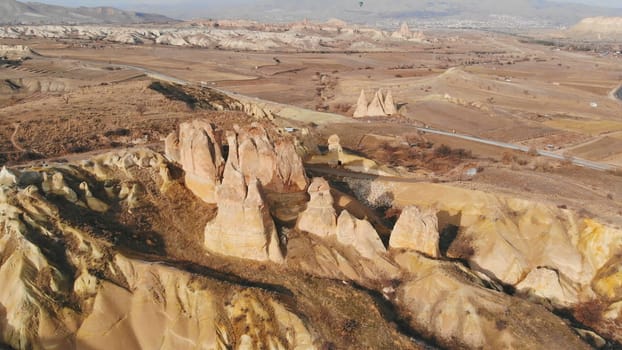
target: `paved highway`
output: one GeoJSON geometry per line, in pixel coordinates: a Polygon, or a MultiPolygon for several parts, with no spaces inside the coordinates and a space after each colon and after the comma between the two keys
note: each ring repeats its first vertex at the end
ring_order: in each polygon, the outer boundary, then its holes
{"type": "MultiPolygon", "coordinates": [[[[442,135],[490,145],[507,149],[527,152],[531,149],[526,146],[519,145],[497,141],[485,139],[467,135],[427,128],[418,128],[418,130],[427,133],[442,135]]],[[[601,171],[616,170],[614,166],[608,164],[591,161],[575,157],[568,157],[552,152],[541,150],[537,150],[538,155],[560,160],[569,160],[574,164],[583,167],[601,171]]]]}

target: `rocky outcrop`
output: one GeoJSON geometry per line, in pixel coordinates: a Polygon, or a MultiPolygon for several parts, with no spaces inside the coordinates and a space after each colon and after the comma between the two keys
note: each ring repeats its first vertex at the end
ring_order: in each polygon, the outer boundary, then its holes
{"type": "Polygon", "coordinates": [[[571,307],[579,302],[577,292],[574,288],[572,282],[561,276],[555,271],[548,268],[543,267],[532,270],[516,287],[517,291],[526,295],[539,297],[547,300],[557,307],[571,307]]]}
{"type": "Polygon", "coordinates": [[[358,100],[356,109],[353,116],[356,118],[367,117],[389,116],[398,114],[397,108],[393,98],[392,92],[388,90],[386,95],[383,94],[381,89],[376,91],[370,103],[365,105],[367,100],[363,89],[358,100]]]}
{"type": "Polygon", "coordinates": [[[383,106],[384,106],[384,113],[390,116],[398,114],[397,108],[393,98],[392,91],[388,90],[386,94],[383,106]]]}
{"type": "Polygon", "coordinates": [[[337,219],[336,236],[338,242],[345,246],[349,246],[354,247],[364,258],[373,259],[387,251],[376,231],[369,221],[365,220],[360,220],[356,218],[346,210],[343,210],[337,219]]]}
{"type": "MultiPolygon", "coordinates": [[[[490,240],[500,240],[493,230],[498,226],[477,224],[494,214],[497,221],[504,221],[503,208],[491,213],[486,208],[497,203],[489,197],[480,197],[451,188],[447,191],[458,198],[444,196],[438,185],[422,183],[416,196],[421,208],[431,207],[430,202],[442,199],[437,212],[407,208],[399,219],[390,241],[392,252],[386,253],[371,213],[331,189],[326,179],[314,178],[308,190],[310,199],[294,227],[284,224],[280,238],[258,179],[243,174],[240,153],[253,147],[239,147],[239,141],[265,137],[256,130],[241,138],[244,128],[226,134],[230,151],[217,189],[218,213],[200,217],[199,210],[214,209],[193,196],[167,168],[171,165],[164,157],[150,150],[129,150],[101,155],[82,162],[26,170],[0,169],[0,281],[12,288],[0,288],[0,343],[15,348],[198,348],[253,348],[310,349],[334,346],[341,348],[420,348],[408,336],[423,334],[445,348],[588,349],[568,324],[543,307],[530,303],[540,298],[566,300],[573,287],[563,266],[532,268],[519,283],[514,297],[507,294],[475,265],[470,269],[460,263],[431,258],[429,250],[420,248],[438,239],[422,236],[422,232],[436,233],[437,216],[443,225],[450,220],[461,227],[456,240],[460,241],[465,227],[475,225],[490,240]],[[383,315],[379,302],[395,311],[415,332],[401,333],[383,315]],[[191,246],[203,232],[205,249],[191,246]],[[258,264],[254,261],[284,261],[284,265],[258,264]],[[197,218],[208,222],[204,231],[198,228],[197,218]],[[470,206],[457,211],[453,200],[470,206]],[[339,327],[326,327],[326,318],[339,327]],[[285,260],[280,246],[287,246],[285,260]]],[[[575,242],[582,253],[595,250],[603,254],[584,254],[588,263],[599,267],[592,283],[596,297],[609,303],[602,316],[606,322],[614,322],[620,310],[619,256],[620,234],[594,222],[580,224],[581,235],[575,242]]],[[[534,232],[544,228],[557,235],[548,225],[555,220],[532,213],[526,217],[519,204],[512,204],[519,229],[534,232]]],[[[504,238],[518,246],[512,237],[504,238]]],[[[557,252],[539,251],[553,256],[557,252]]]]}
{"type": "Polygon", "coordinates": [[[401,214],[395,225],[390,238],[389,247],[393,249],[405,249],[419,252],[431,257],[436,258],[440,256],[439,247],[438,219],[435,212],[431,210],[421,210],[415,206],[410,206],[403,209],[401,214]]]}
{"type": "Polygon", "coordinates": [[[0,170],[0,186],[8,186],[13,185],[17,183],[17,178],[15,174],[7,169],[4,165],[0,170]]]}
{"type": "Polygon", "coordinates": [[[185,171],[186,186],[203,201],[218,205],[218,215],[206,225],[204,243],[206,249],[217,254],[261,261],[282,262],[283,258],[280,248],[280,242],[273,219],[263,197],[265,191],[281,194],[304,191],[307,186],[307,180],[300,156],[296,152],[293,142],[285,137],[270,137],[266,129],[256,122],[243,129],[236,125],[233,131],[227,132],[228,157],[224,168],[220,138],[220,132],[204,120],[197,120],[181,124],[179,133],[173,133],[167,137],[165,147],[168,158],[180,163],[185,171]]]}
{"type": "Polygon", "coordinates": [[[355,119],[356,118],[366,117],[368,114],[368,104],[366,96],[364,90],[362,89],[359,97],[357,101],[356,108],[353,115],[355,119]]]}
{"type": "Polygon", "coordinates": [[[381,90],[377,90],[368,107],[367,111],[367,115],[370,116],[385,116],[386,114],[384,106],[384,99],[381,90]]]}
{"type": "Polygon", "coordinates": [[[404,21],[400,26],[401,27],[390,35],[394,38],[403,38],[401,39],[407,38],[405,39],[412,37],[412,33],[409,28],[408,24],[404,21]]]}
{"type": "Polygon", "coordinates": [[[400,26],[400,28],[391,34],[391,38],[397,39],[415,41],[422,42],[426,40],[426,38],[424,34],[420,32],[412,32],[409,27],[407,23],[403,22],[400,26]]]}
{"type": "Polygon", "coordinates": [[[0,59],[5,58],[3,59],[14,61],[24,60],[32,57],[36,54],[28,46],[20,45],[0,45],[0,59]]]}
{"type": "MultiPolygon", "coordinates": [[[[317,339],[311,325],[274,296],[261,290],[206,277],[202,274],[190,273],[169,263],[161,264],[128,257],[117,251],[118,240],[107,240],[98,233],[106,227],[122,227],[113,212],[100,224],[89,221],[101,214],[93,203],[116,202],[123,204],[116,185],[130,182],[154,189],[152,200],[163,200],[155,185],[168,180],[160,177],[162,164],[166,162],[160,155],[144,149],[99,155],[79,165],[73,164],[35,170],[15,171],[5,169],[0,172],[0,267],[1,284],[12,288],[0,288],[0,344],[9,348],[42,349],[53,347],[65,349],[160,348],[233,348],[237,346],[317,349],[317,339]],[[65,197],[71,191],[89,206],[83,206],[65,197]],[[107,191],[111,190],[102,198],[102,190],[107,191]],[[43,191],[43,180],[48,193],[43,191]],[[44,174],[54,174],[46,179],[44,174]]],[[[246,204],[259,202],[250,190],[246,204]]]]}
{"type": "Polygon", "coordinates": [[[548,349],[552,348],[575,349],[591,349],[572,330],[546,309],[523,300],[486,288],[477,277],[459,265],[427,258],[415,253],[406,253],[396,256],[395,260],[409,274],[395,292],[394,300],[410,318],[409,324],[416,329],[423,328],[433,334],[438,343],[447,348],[492,349],[548,349]]]}
{"type": "Polygon", "coordinates": [[[173,33],[167,33],[157,38],[155,41],[158,44],[168,45],[175,46],[187,46],[189,45],[187,41],[182,37],[173,33]]]}
{"type": "Polygon", "coordinates": [[[509,196],[434,184],[410,184],[398,183],[391,185],[380,182],[396,203],[401,206],[416,205],[421,208],[433,208],[438,213],[440,229],[456,232],[455,239],[451,240],[447,250],[447,257],[466,260],[471,269],[482,275],[515,287],[518,293],[533,300],[544,299],[556,307],[573,308],[595,301],[603,304],[603,308],[590,311],[609,321],[617,318],[616,305],[622,298],[619,292],[622,279],[618,271],[621,263],[620,254],[622,250],[622,232],[618,229],[604,225],[592,219],[579,217],[576,213],[549,203],[536,202],[509,196]]]}
{"type": "Polygon", "coordinates": [[[274,151],[276,155],[276,172],[273,176],[273,182],[268,184],[266,187],[280,193],[300,192],[306,190],[308,184],[308,180],[300,154],[297,151],[295,145],[291,140],[280,139],[275,141],[274,146],[274,151]]]}
{"type": "MultiPolygon", "coordinates": [[[[281,193],[305,191],[307,184],[307,180],[300,156],[296,152],[293,142],[289,139],[281,138],[271,139],[262,125],[253,123],[250,127],[242,128],[235,126],[235,132],[230,135],[234,139],[235,148],[229,150],[229,155],[233,154],[238,157],[239,163],[236,169],[242,173],[247,183],[254,179],[258,180],[264,189],[281,193]]],[[[165,150],[168,158],[179,163],[185,171],[186,186],[196,195],[206,202],[214,204],[218,203],[217,188],[223,178],[224,162],[221,146],[221,132],[204,120],[196,120],[181,124],[179,132],[170,134],[166,139],[165,150]]]]}
{"type": "Polygon", "coordinates": [[[227,138],[231,150],[225,168],[223,180],[218,189],[218,213],[215,219],[207,223],[205,230],[204,246],[207,250],[225,256],[233,256],[251,260],[281,262],[283,261],[278,235],[268,207],[266,206],[260,190],[259,180],[255,178],[247,180],[241,170],[241,160],[235,151],[238,147],[235,133],[228,133],[227,138]]]}
{"type": "Polygon", "coordinates": [[[307,184],[307,180],[300,156],[296,152],[293,142],[284,138],[273,141],[261,125],[254,123],[248,128],[237,128],[236,133],[238,148],[237,154],[240,164],[240,169],[247,181],[254,177],[259,180],[264,189],[281,193],[305,191],[307,184]]]}
{"type": "Polygon", "coordinates": [[[335,165],[339,164],[342,160],[344,153],[343,149],[340,143],[340,139],[338,135],[334,134],[328,137],[328,158],[329,156],[328,163],[331,165],[335,165]]]}
{"type": "Polygon", "coordinates": [[[185,171],[185,178],[186,186],[196,195],[207,203],[217,203],[216,188],[222,177],[222,173],[224,169],[224,160],[222,154],[220,133],[215,130],[214,126],[204,120],[194,120],[190,122],[182,123],[178,133],[172,133],[166,139],[165,146],[166,154],[168,158],[179,163],[185,171]]]}
{"type": "Polygon", "coordinates": [[[26,35],[43,38],[78,38],[88,40],[104,40],[110,42],[133,44],[148,43],[176,46],[190,46],[215,49],[257,51],[287,51],[291,50],[300,51],[341,51],[347,48],[362,51],[378,51],[394,46],[394,40],[413,40],[396,36],[390,41],[391,34],[374,28],[361,28],[357,26],[327,25],[328,24],[299,26],[292,24],[240,23],[232,26],[222,25],[227,21],[219,21],[217,26],[215,22],[208,28],[190,23],[173,26],[160,26],[156,25],[136,27],[129,26],[93,25],[11,25],[0,28],[0,38],[18,38],[26,35]]]}
{"type": "Polygon", "coordinates": [[[346,210],[342,210],[338,217],[334,205],[334,199],[331,193],[330,186],[327,181],[322,178],[314,178],[308,190],[310,196],[310,200],[307,204],[307,208],[300,213],[296,226],[298,230],[313,234],[319,237],[326,238],[334,238],[342,245],[354,248],[360,255],[369,259],[374,259],[386,252],[386,250],[376,231],[369,221],[365,220],[360,220],[356,218],[346,210]]]}
{"type": "Polygon", "coordinates": [[[299,215],[296,227],[298,230],[308,232],[323,237],[327,237],[335,232],[337,225],[337,218],[335,209],[333,206],[334,201],[330,191],[330,186],[326,180],[322,178],[314,178],[308,188],[310,199],[305,210],[299,215]]]}

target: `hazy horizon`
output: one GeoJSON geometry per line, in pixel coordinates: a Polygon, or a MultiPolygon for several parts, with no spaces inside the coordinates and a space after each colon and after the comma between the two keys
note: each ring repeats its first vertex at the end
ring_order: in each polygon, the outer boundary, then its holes
{"type": "MultiPolygon", "coordinates": [[[[118,0],[114,1],[94,0],[39,0],[30,2],[37,2],[65,6],[70,6],[74,7],[83,6],[91,7],[96,6],[109,6],[129,10],[157,13],[180,19],[207,15],[204,11],[217,10],[238,5],[255,3],[259,0],[207,0],[203,1],[193,0],[167,1],[168,0],[118,0]],[[197,13],[193,12],[194,10],[201,11],[197,13]]],[[[616,8],[622,8],[622,5],[619,0],[548,0],[553,2],[585,4],[587,5],[616,8]]]]}

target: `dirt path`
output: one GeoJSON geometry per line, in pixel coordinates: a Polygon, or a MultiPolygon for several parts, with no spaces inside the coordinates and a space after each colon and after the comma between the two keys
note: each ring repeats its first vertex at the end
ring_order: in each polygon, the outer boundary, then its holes
{"type": "Polygon", "coordinates": [[[26,150],[22,147],[19,144],[16,139],[16,136],[19,130],[20,124],[18,123],[14,123],[13,125],[15,129],[10,138],[10,140],[14,148],[21,152],[26,152],[26,150]]]}

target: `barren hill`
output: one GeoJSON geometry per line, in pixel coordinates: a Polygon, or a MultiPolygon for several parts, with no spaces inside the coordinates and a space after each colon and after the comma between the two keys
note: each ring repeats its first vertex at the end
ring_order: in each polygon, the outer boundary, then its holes
{"type": "Polygon", "coordinates": [[[588,37],[606,40],[614,40],[622,38],[622,17],[590,17],[582,20],[570,29],[568,33],[574,36],[588,37]]]}
{"type": "Polygon", "coordinates": [[[136,23],[143,23],[164,22],[173,21],[172,19],[161,15],[137,12],[125,11],[110,7],[82,7],[74,8],[51,5],[33,2],[24,3],[13,0],[0,0],[0,24],[62,24],[101,23],[121,23],[125,24],[136,23]]]}

